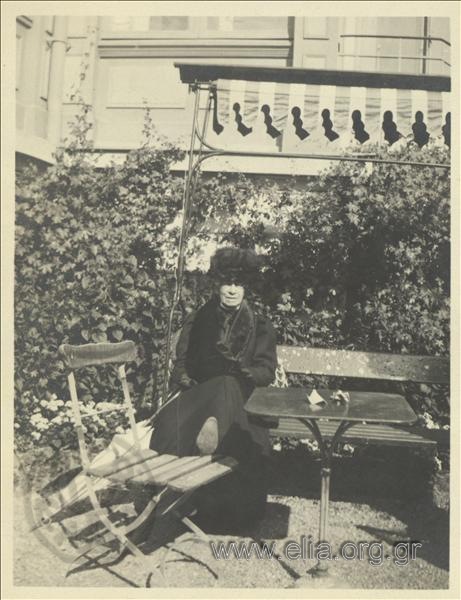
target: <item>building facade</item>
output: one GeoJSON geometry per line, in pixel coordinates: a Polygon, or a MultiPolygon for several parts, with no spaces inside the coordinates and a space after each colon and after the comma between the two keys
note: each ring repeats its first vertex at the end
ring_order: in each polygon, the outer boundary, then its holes
{"type": "MultiPolygon", "coordinates": [[[[175,62],[185,62],[307,68],[358,72],[397,73],[417,75],[450,75],[450,21],[443,17],[365,17],[361,18],[319,17],[219,17],[165,16],[61,17],[24,15],[17,18],[16,81],[17,156],[19,161],[30,158],[51,164],[55,149],[69,133],[69,123],[83,102],[90,106],[92,144],[103,160],[119,156],[140,145],[147,107],[158,132],[187,149],[191,126],[192,98],[174,66],[175,62]]],[[[283,172],[282,161],[251,164],[247,161],[234,164],[237,170],[283,172]]],[[[215,161],[211,169],[227,169],[227,163],[215,161]]]]}

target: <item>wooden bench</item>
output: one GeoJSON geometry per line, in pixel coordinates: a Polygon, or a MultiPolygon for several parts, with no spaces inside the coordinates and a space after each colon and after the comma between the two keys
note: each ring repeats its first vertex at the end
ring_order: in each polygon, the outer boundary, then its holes
{"type": "MultiPolygon", "coordinates": [[[[388,382],[439,384],[447,386],[447,401],[449,397],[448,387],[450,376],[448,358],[410,355],[400,355],[289,346],[277,346],[278,360],[286,374],[293,374],[340,377],[347,380],[370,379],[388,382]]],[[[425,447],[431,449],[436,453],[438,446],[449,446],[449,431],[442,429],[429,429],[419,425],[411,426],[399,426],[368,424],[358,424],[347,431],[342,438],[342,443],[359,444],[379,444],[405,446],[417,448],[425,447]]],[[[270,429],[270,436],[281,438],[313,439],[313,435],[307,427],[295,419],[281,418],[277,426],[270,429]]],[[[331,438],[337,427],[337,422],[320,421],[319,426],[324,437],[331,438]]],[[[347,381],[341,384],[342,389],[347,390],[347,381]]]]}

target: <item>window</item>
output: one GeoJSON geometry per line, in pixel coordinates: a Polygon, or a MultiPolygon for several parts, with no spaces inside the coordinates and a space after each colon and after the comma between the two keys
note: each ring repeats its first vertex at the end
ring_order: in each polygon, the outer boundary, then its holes
{"type": "Polygon", "coordinates": [[[275,32],[288,36],[288,17],[207,17],[207,28],[210,30],[238,32],[275,32]]]}
{"type": "Polygon", "coordinates": [[[149,26],[149,30],[154,31],[186,31],[191,29],[193,18],[184,16],[163,16],[159,17],[149,17],[148,19],[149,26]]]}
{"type": "Polygon", "coordinates": [[[432,74],[449,75],[449,19],[445,18],[380,17],[378,18],[346,19],[339,33],[339,66],[344,69],[417,74],[432,74]]]}
{"type": "Polygon", "coordinates": [[[103,30],[106,34],[110,33],[119,34],[143,34],[150,33],[154,37],[239,37],[280,37],[285,38],[290,37],[290,17],[222,17],[216,16],[202,17],[180,16],[140,16],[136,17],[114,16],[103,18],[103,30]]]}

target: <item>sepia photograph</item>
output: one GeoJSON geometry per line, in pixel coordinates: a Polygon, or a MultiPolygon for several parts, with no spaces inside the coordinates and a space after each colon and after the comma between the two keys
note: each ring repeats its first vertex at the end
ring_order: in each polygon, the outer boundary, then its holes
{"type": "Polygon", "coordinates": [[[150,587],[174,597],[261,594],[254,597],[318,597],[328,589],[338,598],[434,592],[433,598],[454,598],[459,592],[459,399],[459,329],[453,313],[459,307],[458,172],[450,173],[459,158],[459,2],[417,3],[408,11],[401,2],[131,2],[4,2],[2,8],[3,149],[2,234],[2,355],[2,489],[6,508],[2,509],[5,598],[65,597],[132,597],[150,587]]]}

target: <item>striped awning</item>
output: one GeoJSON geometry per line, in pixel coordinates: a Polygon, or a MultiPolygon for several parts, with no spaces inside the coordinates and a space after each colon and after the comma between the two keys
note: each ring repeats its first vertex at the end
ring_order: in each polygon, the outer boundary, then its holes
{"type": "Polygon", "coordinates": [[[417,142],[419,146],[425,145],[429,140],[449,144],[450,110],[450,93],[446,91],[384,87],[365,87],[342,85],[321,85],[235,79],[217,79],[214,89],[215,108],[214,131],[218,136],[230,130],[236,132],[250,142],[251,138],[262,133],[274,139],[286,136],[297,139],[304,150],[311,146],[327,148],[340,145],[346,146],[352,143],[393,143],[401,139],[417,142]]]}

